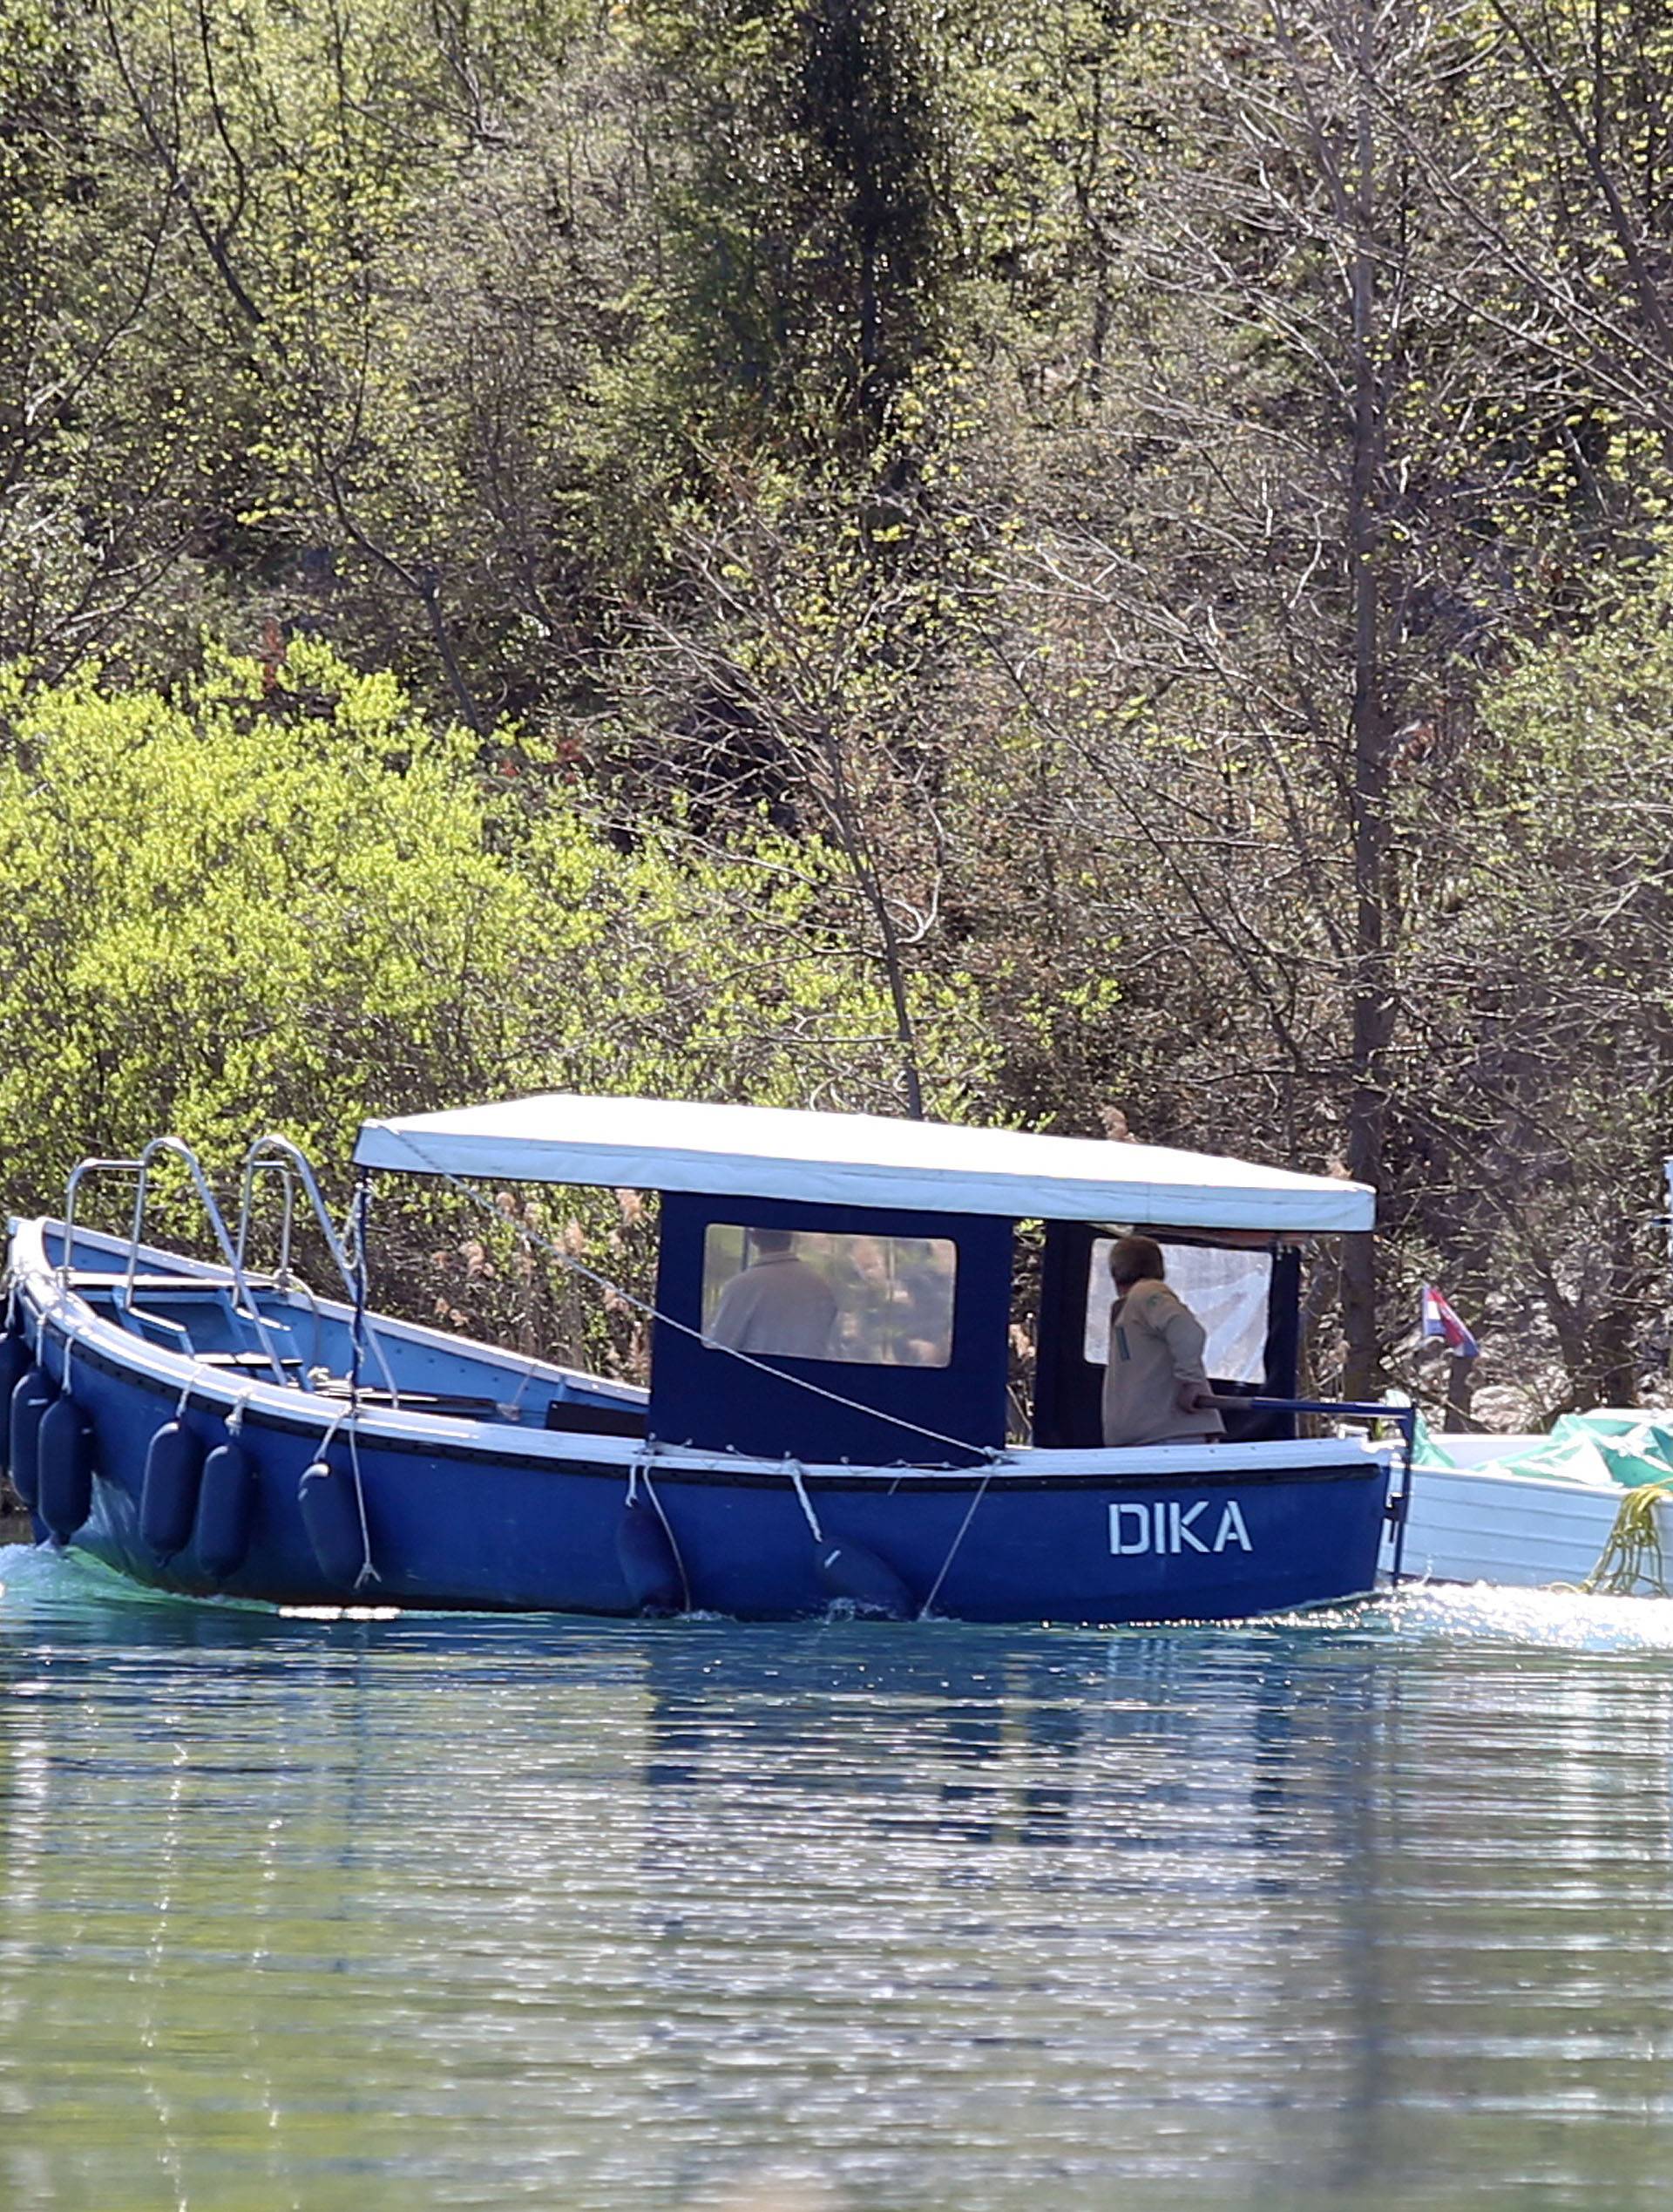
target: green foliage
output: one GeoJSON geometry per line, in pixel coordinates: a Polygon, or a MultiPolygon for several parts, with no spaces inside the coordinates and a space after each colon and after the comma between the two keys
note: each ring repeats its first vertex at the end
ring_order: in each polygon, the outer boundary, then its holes
{"type": "MultiPolygon", "coordinates": [[[[10,1203],[45,1204],[81,1154],[125,1155],[173,1127],[223,1171],[263,1125],[277,1126],[336,1164],[362,1115],[551,1087],[802,1101],[822,1082],[855,1103],[887,1096],[895,1077],[877,980],[820,921],[834,872],[829,855],[762,831],[729,858],[708,858],[670,829],[625,852],[587,823],[583,790],[556,788],[535,807],[504,777],[484,777],[466,734],[430,725],[393,678],[356,675],[322,646],[296,645],[276,674],[222,655],[177,695],[102,689],[91,672],[58,689],[27,688],[13,670],[0,697],[9,755],[0,764],[0,863],[10,888],[10,925],[0,958],[0,1106],[10,1203]]],[[[959,994],[925,994],[922,1013],[931,1042],[957,1048],[959,994]]]]}
{"type": "Polygon", "coordinates": [[[281,1119],[335,1155],[362,1110],[549,1082],[898,1105],[912,1060],[941,1106],[1088,1131],[1106,1125],[1372,1174],[1414,1265],[1535,1281],[1568,1379],[1613,1371],[1644,1317],[1644,1244],[1617,1198],[1673,1139],[1660,1040],[1667,959],[1646,824],[1666,802],[1658,567],[1673,492],[1673,298],[1665,278],[1673,31],[1649,0],[1554,10],[1217,0],[1165,23],[1103,0],[366,0],[0,3],[0,846],[17,919],[0,960],[8,1196],[34,1200],[85,1145],[123,1150],[172,1118],[224,1160],[256,1123],[281,1119]]]}
{"type": "Polygon", "coordinates": [[[1633,1401],[1641,1383],[1645,1315],[1662,1310],[1666,1243],[1659,1175],[1673,1122],[1673,879],[1658,826],[1673,807],[1673,576],[1665,565],[1601,614],[1588,637],[1522,649],[1481,695],[1481,727],[1469,762],[1445,770],[1469,826],[1446,871],[1413,881],[1399,986],[1414,1025],[1406,1132],[1429,1196],[1425,1211],[1484,1298],[1494,1288],[1529,1344],[1545,1344],[1558,1377],[1539,1410],[1633,1401]]]}
{"type": "Polygon", "coordinates": [[[663,84],[682,153],[664,197],[674,256],[662,318],[671,357],[694,373],[667,379],[709,415],[712,444],[754,443],[767,425],[818,447],[880,426],[890,398],[932,344],[950,263],[945,206],[939,192],[943,131],[928,41],[932,18],[912,0],[641,0],[634,14],[640,52],[663,84]]]}

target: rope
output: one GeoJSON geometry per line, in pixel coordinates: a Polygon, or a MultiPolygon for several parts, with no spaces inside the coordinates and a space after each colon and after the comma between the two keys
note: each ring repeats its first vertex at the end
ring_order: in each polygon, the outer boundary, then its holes
{"type": "Polygon", "coordinates": [[[511,1220],[459,1178],[434,1162],[405,1130],[386,1130],[423,1161],[426,1171],[464,1197],[470,1203],[568,1269],[657,1322],[776,1381],[789,1382],[809,1394],[989,1462],[990,1469],[1004,1461],[1003,1449],[973,1443],[851,1398],[774,1366],[747,1353],[706,1339],[701,1330],[680,1320],[588,1265],[520,1221],[511,1220]]]}
{"type": "Polygon", "coordinates": [[[331,1418],[310,1463],[324,1462],[339,1429],[349,1420],[354,1410],[352,1404],[346,1404],[331,1418]]]}
{"type": "Polygon", "coordinates": [[[1602,1556],[1580,1588],[1585,1594],[1643,1595],[1643,1585],[1648,1584],[1655,1595],[1673,1596],[1669,1589],[1656,1507],[1673,1496],[1673,1479],[1635,1486],[1623,1497],[1602,1556]]]}
{"type": "Polygon", "coordinates": [[[349,1449],[362,1542],[362,1564],[353,1585],[357,1593],[368,1584],[382,1582],[373,1562],[363,1485],[358,1457],[357,1435],[351,1420],[349,1430],[349,1449]]]}
{"type": "Polygon", "coordinates": [[[357,1592],[369,1583],[381,1583],[381,1577],[374,1565],[355,1422],[357,1408],[351,1400],[332,1416],[304,1471],[303,1488],[312,1467],[320,1466],[330,1476],[329,1453],[339,1430],[347,1426],[351,1473],[362,1545],[362,1563],[353,1586],[357,1592]]]}
{"type": "MultiPolygon", "coordinates": [[[[634,1472],[643,1476],[645,1491],[660,1523],[673,1554],[681,1578],[682,1595],[682,1612],[688,1613],[692,1609],[691,1585],[680,1548],[668,1519],[651,1482],[648,1467],[636,1462],[634,1472]]],[[[630,1488],[630,1502],[633,1493],[630,1488]]]]}
{"type": "Polygon", "coordinates": [[[523,1401],[542,1363],[533,1355],[526,1355],[526,1364],[525,1373],[512,1398],[505,1401],[497,1401],[497,1409],[507,1421],[520,1422],[523,1401]]]}
{"type": "Polygon", "coordinates": [[[176,1405],[174,1419],[178,1424],[185,1419],[193,1390],[198,1381],[200,1370],[200,1362],[194,1360],[176,1405]]]}
{"type": "Polygon", "coordinates": [[[922,1619],[927,1617],[979,1504],[986,1492],[994,1470],[991,1464],[986,1471],[931,1586],[920,1608],[918,1618],[922,1619]]]}
{"type": "MultiPolygon", "coordinates": [[[[67,1310],[71,1301],[71,1293],[66,1286],[55,1273],[51,1278],[49,1303],[37,1311],[37,1332],[34,1347],[36,1361],[44,1373],[49,1319],[57,1317],[61,1322],[66,1347],[73,1340],[67,1310]]],[[[27,1327],[25,1322],[24,1335],[27,1341],[27,1327]]]]}
{"type": "MultiPolygon", "coordinates": [[[[362,1563],[353,1586],[356,1592],[382,1579],[374,1565],[355,1421],[358,1415],[368,1329],[365,1227],[369,1178],[365,1170],[359,1172],[350,1218],[354,1226],[355,1252],[352,1282],[353,1301],[351,1332],[352,1360],[348,1405],[329,1432],[347,1420],[350,1465],[362,1545],[362,1563]]],[[[398,1409],[400,1400],[387,1359],[382,1360],[393,1405],[398,1409]]],[[[329,1435],[318,1456],[323,1461],[330,1439],[329,1435]]]]}
{"type": "Polygon", "coordinates": [[[804,1471],[800,1462],[791,1455],[787,1455],[782,1463],[782,1470],[788,1473],[816,1544],[823,1544],[823,1531],[804,1484],[804,1471]]]}

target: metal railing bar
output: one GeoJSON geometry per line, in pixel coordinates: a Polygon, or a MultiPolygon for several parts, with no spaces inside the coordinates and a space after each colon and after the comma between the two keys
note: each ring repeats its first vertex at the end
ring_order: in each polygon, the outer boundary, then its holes
{"type": "MultiPolygon", "coordinates": [[[[308,1157],[293,1141],[276,1132],[268,1132],[253,1142],[245,1157],[238,1242],[241,1259],[250,1232],[256,1175],[265,1170],[278,1170],[284,1177],[286,1201],[281,1266],[288,1272],[294,1187],[299,1184],[352,1304],[360,1306],[361,1296],[354,1258],[335,1229],[308,1157]]],[[[400,1393],[388,1354],[369,1315],[363,1315],[364,1335],[382,1373],[395,1407],[400,1407],[400,1393]]]]}
{"type": "Polygon", "coordinates": [[[234,1248],[223,1218],[196,1155],[184,1141],[173,1136],[162,1136],[149,1143],[138,1158],[138,1178],[124,1299],[131,1306],[148,1199],[152,1162],[164,1152],[182,1160],[234,1281],[235,1308],[252,1322],[279,1386],[289,1389],[299,1386],[287,1374],[267,1320],[255,1304],[240,1257],[234,1248]]]}

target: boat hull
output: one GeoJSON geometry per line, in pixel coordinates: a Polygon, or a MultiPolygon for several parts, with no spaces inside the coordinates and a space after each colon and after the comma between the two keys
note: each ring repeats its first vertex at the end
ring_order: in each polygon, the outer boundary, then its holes
{"type": "MultiPolygon", "coordinates": [[[[1489,1467],[1419,1467],[1414,1469],[1402,1564],[1406,1577],[1446,1583],[1527,1588],[1579,1587],[1589,1581],[1609,1552],[1622,1506],[1631,1493],[1612,1483],[1509,1475],[1489,1467]]],[[[1617,1594],[1666,1595],[1665,1568],[1673,1563],[1673,1524],[1665,1504],[1656,1504],[1654,1519],[1663,1546],[1662,1559],[1645,1563],[1656,1570],[1617,1590],[1617,1594]]]]}
{"type": "MultiPolygon", "coordinates": [[[[837,1469],[738,1462],[678,1449],[386,1412],[355,1415],[301,1391],[226,1381],[124,1333],[42,1272],[21,1275],[20,1319],[38,1362],[91,1424],[94,1475],[91,1511],[72,1544],[138,1582],[163,1590],[289,1605],[538,1610],[626,1616],[646,1609],[624,1525],[632,1514],[666,1557],[668,1609],[769,1619],[819,1614],[836,1604],[992,1622],[1122,1623],[1233,1619],[1346,1598],[1373,1588],[1389,1480],[1386,1456],[1351,1443],[1243,1446],[1123,1453],[1016,1453],[986,1469],[837,1469]],[[248,1475],[247,1545],[240,1564],[212,1573],[203,1562],[205,1515],[183,1550],[162,1558],[141,1534],[142,1485],[152,1438],[177,1416],[207,1456],[234,1435],[248,1475]],[[335,1542],[321,1544],[320,1491],[305,1502],[304,1476],[324,1465],[335,1510],[335,1542]]],[[[485,1348],[464,1347],[479,1371],[485,1348]]]]}

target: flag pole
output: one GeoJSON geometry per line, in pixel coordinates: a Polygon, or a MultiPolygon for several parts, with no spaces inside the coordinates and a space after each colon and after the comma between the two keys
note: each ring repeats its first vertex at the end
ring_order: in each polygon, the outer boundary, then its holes
{"type": "Polygon", "coordinates": [[[1449,1434],[1468,1433],[1473,1427],[1471,1402],[1473,1385],[1475,1354],[1455,1350],[1449,1354],[1446,1398],[1443,1433],[1449,1434]]]}

